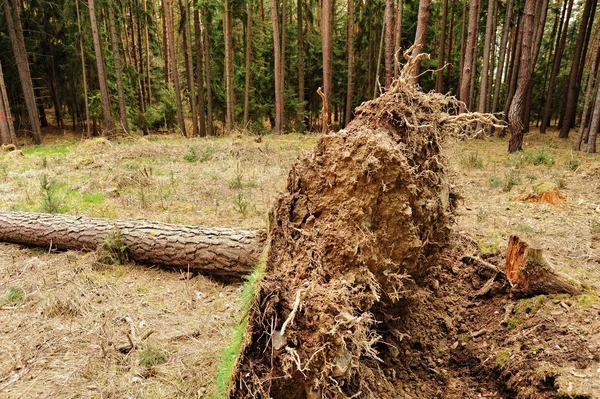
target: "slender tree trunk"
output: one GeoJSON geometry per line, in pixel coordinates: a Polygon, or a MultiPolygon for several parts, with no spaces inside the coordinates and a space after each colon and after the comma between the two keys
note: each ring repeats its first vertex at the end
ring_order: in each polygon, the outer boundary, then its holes
{"type": "Polygon", "coordinates": [[[285,124],[285,82],[286,48],[287,44],[286,43],[287,31],[286,27],[287,23],[287,0],[281,0],[281,31],[280,29],[281,37],[281,54],[280,62],[278,70],[280,75],[280,81],[281,83],[279,88],[281,92],[280,97],[282,106],[281,113],[281,131],[283,131],[285,124]]]}
{"type": "Polygon", "coordinates": [[[88,0],[89,11],[91,28],[93,37],[99,83],[104,120],[104,124],[105,130],[102,134],[109,137],[114,137],[115,134],[114,125],[111,112],[110,105],[109,95],[103,56],[102,51],[100,37],[98,30],[98,25],[96,19],[95,4],[95,0],[88,0]]]}
{"type": "Polygon", "coordinates": [[[564,117],[559,136],[561,138],[568,138],[570,129],[574,124],[580,86],[578,79],[580,64],[585,57],[584,50],[586,36],[587,26],[592,13],[592,10],[595,6],[596,0],[586,0],[583,12],[578,35],[569,78],[569,84],[567,90],[564,117]]]}
{"type": "Polygon", "coordinates": [[[233,51],[232,47],[233,45],[231,0],[224,0],[224,7],[223,20],[224,30],[225,52],[225,75],[226,97],[226,113],[225,128],[227,132],[232,131],[234,124],[233,73],[233,51]]]}
{"type": "Polygon", "coordinates": [[[436,86],[436,91],[440,93],[444,93],[444,73],[443,69],[445,61],[446,30],[447,23],[448,7],[448,0],[444,0],[443,6],[442,23],[440,43],[440,48],[438,58],[438,66],[436,86]]]}
{"type": "Polygon", "coordinates": [[[25,44],[20,18],[19,3],[15,0],[3,0],[6,23],[13,50],[23,93],[33,139],[36,144],[41,144],[41,133],[39,116],[36,101],[25,44]]]}
{"type": "Polygon", "coordinates": [[[87,81],[84,50],[83,43],[83,38],[81,30],[80,16],[79,9],[79,2],[77,1],[75,2],[76,8],[77,19],[79,38],[79,46],[82,69],[82,80],[84,93],[85,113],[86,118],[85,122],[86,128],[86,133],[88,138],[91,137],[91,134],[89,122],[89,107],[88,96],[87,81]]]}
{"type": "Polygon", "coordinates": [[[395,46],[394,27],[395,29],[394,20],[394,0],[386,0],[385,13],[385,62],[385,87],[389,88],[392,82],[394,75],[394,52],[395,46]]]}
{"type": "MultiPolygon", "coordinates": [[[[469,109],[476,108],[475,94],[477,74],[477,65],[479,45],[478,46],[479,27],[479,23],[480,19],[478,16],[477,21],[475,26],[476,38],[472,60],[472,70],[469,96],[470,102],[468,105],[469,109]]],[[[480,16],[480,9],[479,7],[478,12],[480,16]]],[[[481,3],[478,5],[481,6],[481,3]]]]}
{"type": "MultiPolygon", "coordinates": [[[[450,29],[448,37],[448,47],[446,65],[447,65],[446,70],[446,81],[450,83],[451,72],[453,68],[452,60],[452,56],[454,39],[454,32],[455,20],[454,22],[455,7],[454,7],[456,0],[452,0],[453,4],[451,11],[450,22],[450,29]]],[[[447,89],[444,91],[448,91],[447,89]]]]}
{"type": "Polygon", "coordinates": [[[477,34],[476,30],[479,13],[479,0],[475,0],[470,3],[468,32],[467,36],[464,59],[461,74],[461,78],[459,96],[460,101],[464,103],[464,107],[463,112],[467,110],[471,102],[470,94],[471,90],[471,80],[472,76],[475,72],[473,69],[473,64],[477,43],[477,34]]]}
{"type": "Polygon", "coordinates": [[[278,7],[277,0],[271,0],[270,3],[271,19],[273,32],[274,54],[274,66],[275,88],[275,122],[274,131],[278,133],[282,133],[282,124],[283,102],[281,86],[282,86],[280,70],[281,62],[281,47],[279,26],[278,7]]]}
{"type": "Polygon", "coordinates": [[[333,53],[332,30],[332,4],[331,0],[322,0],[321,34],[322,42],[323,77],[323,82],[325,101],[324,108],[326,113],[325,120],[328,126],[324,126],[324,130],[328,131],[331,124],[331,105],[333,85],[333,53]]]}
{"type": "Polygon", "coordinates": [[[59,87],[56,68],[56,61],[54,47],[50,45],[51,50],[50,59],[50,71],[49,75],[52,100],[54,105],[55,114],[55,118],[58,127],[63,127],[63,119],[60,99],[59,92],[59,87]]]}
{"type": "Polygon", "coordinates": [[[352,118],[352,111],[353,109],[352,104],[354,88],[354,36],[354,0],[348,0],[347,21],[347,66],[347,91],[345,115],[345,127],[349,124],[352,118]]]}
{"type": "Polygon", "coordinates": [[[566,13],[563,11],[562,21],[564,21],[562,29],[559,33],[559,42],[557,42],[557,49],[555,52],[554,59],[545,102],[544,111],[540,128],[540,133],[545,133],[546,130],[550,123],[552,111],[552,101],[554,97],[553,95],[559,71],[560,71],[560,66],[566,43],[570,18],[573,6],[574,0],[570,0],[566,3],[566,13]]]}
{"type": "Polygon", "coordinates": [[[401,48],[402,30],[403,8],[403,0],[398,0],[397,7],[395,26],[395,45],[394,54],[395,78],[399,75],[401,67],[400,66],[400,54],[401,48]]]}
{"type": "Polygon", "coordinates": [[[245,79],[244,102],[244,116],[243,125],[245,130],[248,126],[249,120],[250,96],[251,70],[252,34],[252,27],[253,23],[252,16],[254,6],[252,1],[248,1],[246,6],[247,10],[246,31],[245,65],[245,79]]]}
{"type": "MultiPolygon", "coordinates": [[[[430,14],[431,0],[420,0],[419,4],[419,8],[417,22],[417,27],[415,37],[414,47],[412,55],[414,57],[421,53],[425,52],[425,43],[428,26],[429,22],[430,14]]],[[[415,63],[415,67],[412,72],[413,72],[413,77],[415,81],[418,81],[418,77],[420,73],[420,61],[415,63]]]]}
{"type": "Polygon", "coordinates": [[[207,6],[203,7],[204,25],[203,33],[204,39],[204,55],[206,76],[207,102],[207,134],[210,136],[214,135],[213,114],[212,84],[212,69],[211,64],[210,41],[209,39],[210,35],[211,18],[207,6]]]}
{"type": "MultiPolygon", "coordinates": [[[[538,3],[538,8],[536,11],[535,21],[537,21],[534,37],[534,42],[532,50],[532,61],[533,65],[537,65],[543,37],[547,15],[549,0],[544,0],[540,3],[538,3]]],[[[532,80],[527,94],[524,112],[524,132],[529,132],[530,128],[531,113],[533,97],[533,80],[532,80]]]]}
{"type": "Polygon", "coordinates": [[[462,87],[464,79],[463,78],[464,63],[466,54],[467,46],[467,36],[468,30],[467,25],[468,7],[468,3],[466,0],[462,0],[463,4],[462,20],[461,29],[461,51],[459,63],[459,73],[458,90],[457,88],[458,96],[460,100],[460,88],[462,87]]]}
{"type": "Polygon", "coordinates": [[[184,62],[186,74],[186,79],[188,95],[188,99],[192,116],[193,136],[197,137],[200,135],[199,131],[197,105],[196,104],[196,97],[194,93],[194,82],[193,67],[192,52],[190,28],[190,13],[189,0],[179,0],[179,3],[181,15],[181,22],[180,24],[183,41],[183,48],[185,49],[184,58],[184,62]]]}
{"type": "Polygon", "coordinates": [[[34,88],[34,93],[36,98],[36,102],[38,110],[38,114],[40,119],[40,124],[42,128],[48,127],[49,125],[46,115],[45,111],[45,107],[42,98],[41,88],[38,86],[34,88]]]}
{"type": "Polygon", "coordinates": [[[592,95],[593,91],[596,86],[596,78],[600,53],[600,31],[596,35],[594,46],[593,45],[592,63],[590,67],[590,71],[585,95],[585,99],[583,111],[577,139],[573,149],[576,151],[580,151],[582,142],[583,142],[587,123],[588,123],[588,114],[590,110],[594,105],[592,102],[592,95]]]}
{"type": "Polygon", "coordinates": [[[385,17],[384,13],[384,18],[382,24],[381,31],[378,54],[376,60],[375,76],[373,90],[373,98],[377,98],[378,91],[380,91],[380,84],[379,80],[382,54],[383,54],[384,45],[385,31],[385,23],[386,25],[385,17]]]}
{"type": "Polygon", "coordinates": [[[535,9],[536,0],[526,0],[523,19],[523,28],[521,58],[520,66],[518,72],[518,84],[517,89],[509,110],[509,127],[511,135],[508,149],[509,153],[522,150],[523,130],[523,110],[525,97],[529,88],[534,67],[532,60],[533,33],[535,9]]]}
{"type": "Polygon", "coordinates": [[[6,92],[6,88],[1,65],[0,63],[0,145],[4,145],[11,144],[15,145],[17,144],[11,112],[6,92]]]}
{"type": "Polygon", "coordinates": [[[504,70],[505,58],[507,58],[507,49],[508,37],[510,30],[510,25],[512,20],[513,8],[513,0],[508,0],[506,6],[506,11],[499,50],[500,51],[499,56],[497,75],[494,88],[493,103],[491,111],[493,114],[497,111],[501,87],[503,82],[502,78],[504,70]]]}
{"type": "Polygon", "coordinates": [[[177,59],[174,35],[175,33],[173,25],[171,0],[163,0],[165,3],[166,18],[167,26],[167,36],[169,52],[170,52],[169,56],[171,71],[171,76],[174,88],[176,99],[177,113],[179,128],[183,136],[187,138],[185,122],[182,107],[181,90],[179,82],[179,77],[177,65],[177,59]]]}
{"type": "MultiPolygon", "coordinates": [[[[595,101],[595,105],[592,112],[591,121],[589,129],[589,135],[586,150],[586,152],[591,153],[596,153],[596,139],[598,132],[600,129],[600,89],[598,89],[596,93],[595,101]]],[[[600,80],[600,68],[597,73],[597,80],[600,80]]]]}
{"type": "Polygon", "coordinates": [[[109,3],[107,6],[108,8],[110,31],[110,36],[114,60],[115,73],[116,75],[119,106],[120,121],[125,133],[129,134],[129,129],[126,110],[124,89],[123,82],[123,75],[120,51],[116,31],[116,25],[113,5],[109,3]]]}
{"type": "Polygon", "coordinates": [[[512,61],[508,92],[504,110],[506,116],[508,121],[508,113],[514,96],[517,89],[518,78],[519,74],[522,50],[523,32],[523,21],[520,17],[518,24],[518,26],[515,43],[514,44],[512,61]]]}
{"type": "MultiPolygon", "coordinates": [[[[150,57],[149,35],[148,24],[148,13],[147,0],[143,0],[143,6],[144,16],[143,20],[144,26],[144,40],[145,46],[146,76],[147,80],[146,87],[147,87],[146,92],[147,94],[146,98],[148,106],[151,102],[151,94],[152,90],[151,85],[150,57]]],[[[190,9],[188,6],[188,10],[190,9]]]]}
{"type": "Polygon", "coordinates": [[[202,32],[201,30],[199,6],[197,2],[194,8],[194,28],[195,42],[196,64],[196,80],[198,96],[199,133],[201,137],[205,137],[206,135],[205,103],[204,92],[204,78],[202,32]]]}
{"type": "Polygon", "coordinates": [[[170,63],[169,56],[170,58],[169,37],[168,29],[169,24],[168,22],[170,14],[170,10],[167,3],[170,0],[161,0],[162,8],[162,22],[163,44],[164,72],[164,77],[165,83],[169,84],[171,74],[169,70],[170,68],[170,63]]]}
{"type": "Polygon", "coordinates": [[[305,102],[305,81],[304,48],[304,10],[303,6],[304,0],[297,0],[297,30],[298,52],[297,59],[298,57],[298,98],[299,102],[305,102]]]}
{"type": "Polygon", "coordinates": [[[483,62],[481,76],[481,84],[479,93],[478,112],[486,112],[486,98],[488,90],[488,76],[490,73],[490,54],[492,39],[492,35],[495,33],[492,31],[493,25],[493,17],[495,14],[495,0],[488,0],[488,7],[486,23],[486,29],[484,45],[483,62]]]}

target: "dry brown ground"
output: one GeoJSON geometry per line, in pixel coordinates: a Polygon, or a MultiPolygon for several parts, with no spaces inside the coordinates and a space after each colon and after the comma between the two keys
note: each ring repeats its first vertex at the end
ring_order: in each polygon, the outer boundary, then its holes
{"type": "MultiPolygon", "coordinates": [[[[0,313],[0,398],[154,398],[183,398],[208,397],[214,390],[214,367],[239,318],[239,287],[223,285],[198,275],[188,280],[180,274],[137,265],[111,266],[97,264],[93,253],[54,253],[4,244],[0,245],[0,299],[16,287],[24,291],[23,301],[3,304],[0,313]],[[144,368],[144,356],[164,357],[164,363],[144,368]],[[118,350],[128,345],[128,334],[136,347],[126,354],[118,350]]],[[[155,136],[114,145],[100,140],[66,143],[62,136],[39,148],[25,148],[25,156],[0,155],[0,209],[36,211],[43,210],[42,175],[57,182],[53,193],[68,213],[103,217],[144,218],[169,222],[256,228],[265,226],[268,204],[284,186],[289,167],[303,150],[313,145],[315,138],[307,135],[265,136],[260,144],[251,137],[232,137],[186,141],[175,136],[155,136]]],[[[474,140],[450,144],[447,153],[464,202],[459,208],[457,230],[472,238],[482,255],[500,261],[509,235],[515,233],[544,247],[548,258],[559,270],[583,281],[590,291],[585,297],[567,301],[551,299],[523,314],[515,314],[513,330],[537,340],[544,335],[528,333],[532,322],[541,319],[566,330],[574,329],[581,338],[577,345],[559,341],[554,352],[598,349],[598,307],[600,247],[594,245],[600,235],[600,160],[596,155],[572,154],[570,144],[557,139],[554,132],[544,136],[533,134],[526,136],[526,154],[507,156],[504,140],[474,140]],[[518,198],[540,182],[554,182],[567,197],[565,203],[554,205],[520,202],[518,198]],[[517,184],[508,191],[507,179],[517,184]]],[[[484,352],[490,359],[485,363],[498,366],[510,361],[523,361],[535,356],[549,356],[540,342],[518,349],[496,337],[502,346],[490,343],[489,334],[471,339],[472,328],[500,329],[496,323],[505,315],[497,313],[505,304],[504,299],[478,303],[461,316],[466,326],[457,332],[460,352],[455,353],[455,361],[466,366],[484,352]],[[482,312],[490,312],[489,320],[475,319],[482,312]]],[[[471,378],[449,378],[448,397],[476,397],[477,393],[499,397],[497,388],[476,387],[480,382],[476,373],[471,378]]],[[[589,389],[599,380],[591,365],[589,373],[573,368],[574,380],[589,389]]],[[[405,397],[419,394],[407,387],[405,397]]],[[[458,300],[460,293],[451,292],[451,298],[458,300]]],[[[574,381],[563,382],[566,390],[574,381]]]]}

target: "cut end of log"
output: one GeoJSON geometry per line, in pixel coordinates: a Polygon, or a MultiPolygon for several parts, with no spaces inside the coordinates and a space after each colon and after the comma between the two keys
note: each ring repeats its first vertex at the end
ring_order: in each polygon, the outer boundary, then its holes
{"type": "Polygon", "coordinates": [[[512,292],[521,296],[529,296],[547,294],[554,294],[565,293],[573,295],[581,293],[581,289],[577,283],[559,275],[544,258],[542,249],[531,247],[517,236],[510,236],[506,257],[506,274],[507,278],[510,283],[512,292]]]}

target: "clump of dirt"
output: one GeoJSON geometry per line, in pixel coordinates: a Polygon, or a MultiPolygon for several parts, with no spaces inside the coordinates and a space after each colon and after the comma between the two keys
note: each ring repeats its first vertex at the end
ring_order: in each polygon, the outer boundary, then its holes
{"type": "MultiPolygon", "coordinates": [[[[403,388],[396,385],[400,374],[411,377],[413,368],[422,368],[423,356],[411,357],[411,353],[429,350],[425,343],[440,342],[445,332],[439,328],[424,332],[421,326],[439,325],[440,309],[430,309],[432,314],[410,315],[425,298],[422,286],[428,284],[432,268],[440,262],[441,250],[448,245],[456,197],[446,176],[440,145],[445,136],[459,134],[474,121],[492,122],[494,117],[477,114],[454,115],[460,107],[455,98],[433,93],[424,94],[404,74],[384,95],[359,107],[354,120],[345,130],[322,137],[313,151],[305,155],[290,171],[287,189],[274,206],[270,216],[270,245],[266,262],[266,275],[258,290],[256,306],[250,310],[247,337],[230,392],[230,398],[331,398],[335,397],[396,398],[403,388]],[[412,332],[424,333],[423,341],[412,332]]],[[[447,351],[437,345],[432,356],[448,356],[447,351]]],[[[406,70],[412,65],[409,59],[406,70]]]]}

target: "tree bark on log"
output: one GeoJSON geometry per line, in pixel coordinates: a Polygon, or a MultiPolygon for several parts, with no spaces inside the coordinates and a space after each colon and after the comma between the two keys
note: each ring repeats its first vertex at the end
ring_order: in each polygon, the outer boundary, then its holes
{"type": "Polygon", "coordinates": [[[120,234],[130,259],[135,261],[179,268],[187,271],[225,278],[239,278],[250,273],[257,264],[265,239],[264,232],[258,231],[228,228],[218,228],[178,225],[138,220],[107,220],[72,216],[0,211],[0,241],[10,242],[28,245],[78,250],[95,250],[109,237],[116,232],[120,234]]]}
{"type": "Polygon", "coordinates": [[[517,236],[511,236],[509,240],[506,258],[506,275],[511,287],[511,291],[520,296],[529,296],[551,294],[565,293],[573,295],[581,293],[581,289],[577,286],[576,282],[572,282],[558,275],[544,258],[542,249],[534,248],[531,247],[517,236]]]}

